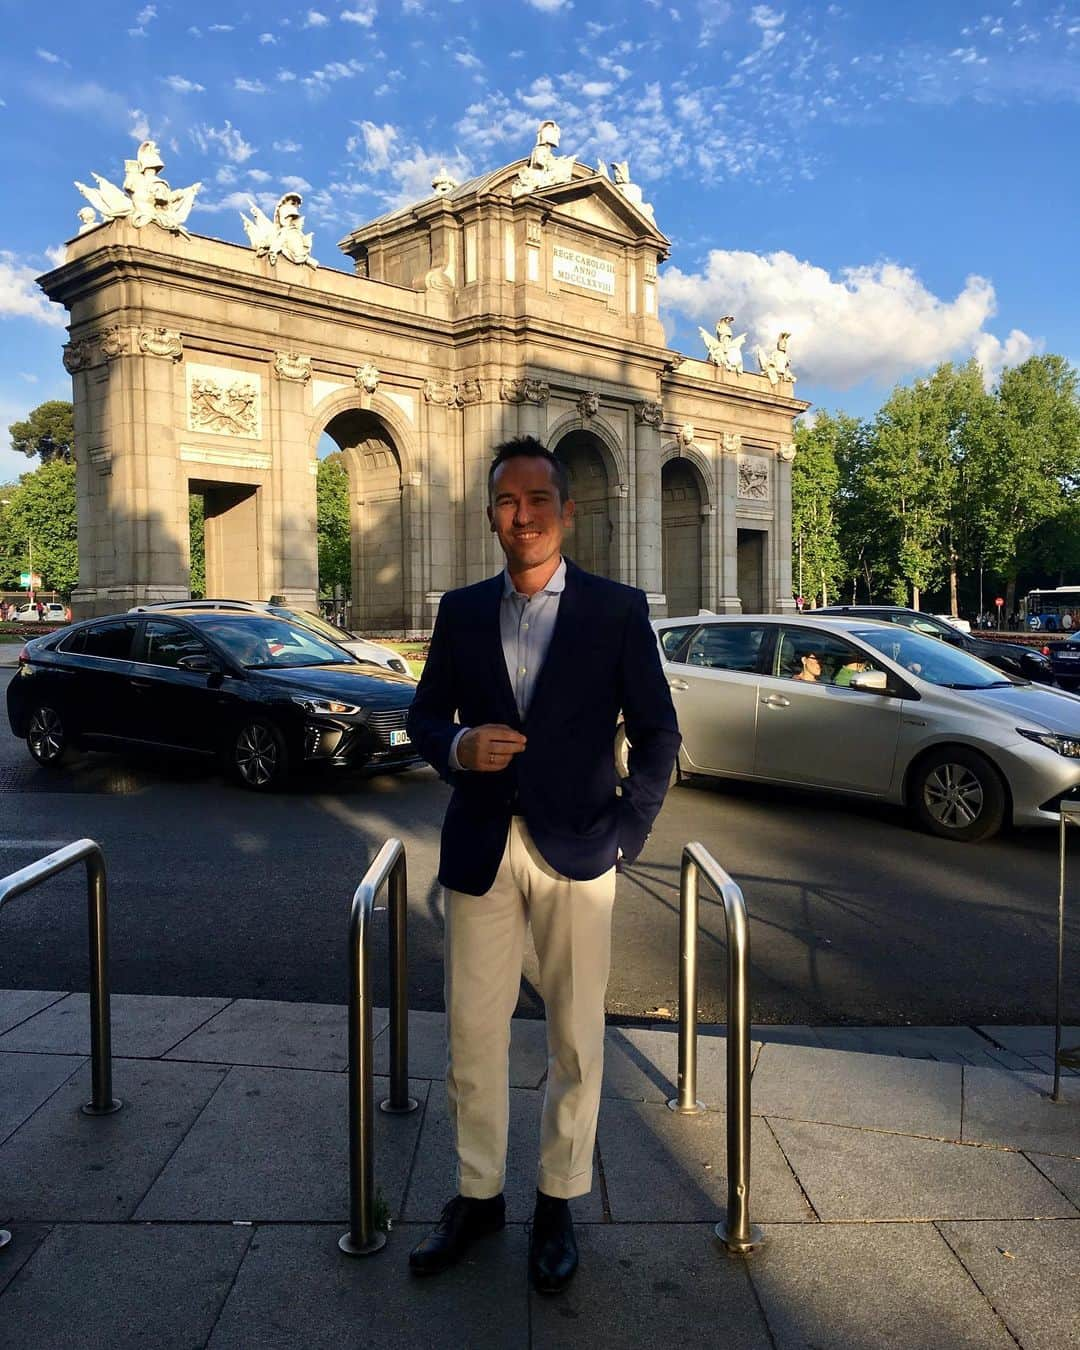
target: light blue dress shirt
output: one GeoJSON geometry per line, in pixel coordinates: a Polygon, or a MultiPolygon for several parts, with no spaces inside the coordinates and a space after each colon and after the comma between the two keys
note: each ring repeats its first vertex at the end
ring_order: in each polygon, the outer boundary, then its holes
{"type": "MultiPolygon", "coordinates": [[[[543,589],[528,597],[516,591],[508,570],[504,569],[504,587],[500,607],[500,634],[505,664],[520,718],[524,720],[552,639],[562,593],[565,589],[566,563],[563,559],[543,589]]],[[[457,733],[452,744],[449,759],[451,769],[461,771],[463,767],[457,757],[457,748],[461,738],[470,728],[466,727],[457,733]]]]}

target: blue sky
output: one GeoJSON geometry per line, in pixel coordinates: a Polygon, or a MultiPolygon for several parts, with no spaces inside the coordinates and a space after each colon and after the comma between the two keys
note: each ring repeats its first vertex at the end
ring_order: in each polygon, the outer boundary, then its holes
{"type": "MultiPolygon", "coordinates": [[[[989,379],[1005,364],[1044,349],[1080,361],[1077,146],[1080,142],[1080,4],[1006,0],[762,4],[725,0],[640,0],[633,5],[595,0],[317,0],[315,5],[157,0],[153,3],[0,0],[0,168],[11,205],[0,235],[0,427],[46,398],[71,396],[60,358],[64,318],[33,286],[77,228],[75,180],[96,171],[118,183],[139,139],[156,137],[173,187],[204,183],[189,224],[194,231],[243,242],[239,213],[251,196],[270,208],[284,189],[299,189],[321,263],[345,266],[335,243],[348,229],[394,205],[425,196],[440,164],[462,179],[529,153],[538,121],[553,116],[562,127],[562,151],[590,161],[626,159],[674,247],[661,275],[663,311],[673,346],[702,355],[695,328],[731,311],[750,348],[788,327],[798,392],[819,406],[871,413],[894,383],[911,380],[945,359],[980,358],[989,379]]],[[[0,450],[0,482],[30,466],[5,447],[0,450]]]]}

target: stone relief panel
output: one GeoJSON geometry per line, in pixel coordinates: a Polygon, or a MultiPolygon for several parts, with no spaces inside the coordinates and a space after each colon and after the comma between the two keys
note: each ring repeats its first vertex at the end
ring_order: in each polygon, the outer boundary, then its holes
{"type": "Polygon", "coordinates": [[[423,393],[426,402],[457,409],[481,401],[483,394],[481,382],[475,378],[461,382],[438,381],[430,379],[424,382],[423,393]]]}
{"type": "Polygon", "coordinates": [[[191,431],[252,439],[261,438],[261,380],[259,376],[230,368],[188,364],[187,370],[187,427],[191,431]]]}
{"type": "Polygon", "coordinates": [[[357,387],[369,394],[374,394],[377,390],[380,378],[380,373],[377,366],[374,362],[369,361],[357,368],[354,378],[357,387]]]}
{"type": "Polygon", "coordinates": [[[276,352],[274,358],[274,370],[276,375],[283,380],[305,383],[312,378],[312,360],[310,356],[294,352],[276,352]]]}
{"type": "Polygon", "coordinates": [[[137,341],[139,350],[147,355],[179,361],[183,356],[183,343],[180,332],[161,326],[139,330],[137,341]]]}
{"type": "Polygon", "coordinates": [[[638,424],[659,427],[663,419],[663,411],[662,404],[658,401],[643,401],[634,405],[635,420],[638,424]]]}
{"type": "Polygon", "coordinates": [[[129,334],[118,327],[112,327],[101,334],[99,338],[99,348],[108,360],[112,360],[130,351],[129,334]]]}
{"type": "Polygon", "coordinates": [[[758,456],[740,455],[738,462],[738,480],[737,495],[740,500],[766,502],[770,500],[770,481],[768,461],[758,456]]]}
{"type": "Polygon", "coordinates": [[[587,421],[599,413],[600,405],[600,396],[594,391],[589,391],[581,394],[576,402],[576,406],[580,416],[587,421]]]}
{"type": "Polygon", "coordinates": [[[514,404],[521,404],[527,402],[539,405],[546,403],[550,396],[550,386],[544,381],[526,378],[516,380],[503,378],[500,383],[500,397],[502,401],[514,404]]]}
{"type": "Polygon", "coordinates": [[[89,340],[76,340],[65,345],[63,349],[63,364],[69,374],[74,374],[90,365],[92,346],[89,340]]]}

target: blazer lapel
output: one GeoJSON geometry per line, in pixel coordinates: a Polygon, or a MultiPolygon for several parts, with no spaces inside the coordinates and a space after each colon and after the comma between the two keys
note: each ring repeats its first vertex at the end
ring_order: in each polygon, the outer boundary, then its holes
{"type": "Polygon", "coordinates": [[[489,588],[482,597],[483,612],[480,631],[484,634],[483,642],[487,649],[487,661],[490,668],[495,698],[504,711],[504,720],[507,725],[516,726],[520,724],[513,687],[507,670],[501,635],[501,606],[504,588],[504,577],[502,573],[487,582],[489,588]]]}
{"type": "Polygon", "coordinates": [[[564,673],[569,673],[573,659],[574,637],[580,617],[581,591],[574,565],[568,560],[565,587],[560,600],[552,638],[530,702],[526,722],[535,727],[545,714],[548,702],[555,697],[555,693],[561,686],[564,673]]]}

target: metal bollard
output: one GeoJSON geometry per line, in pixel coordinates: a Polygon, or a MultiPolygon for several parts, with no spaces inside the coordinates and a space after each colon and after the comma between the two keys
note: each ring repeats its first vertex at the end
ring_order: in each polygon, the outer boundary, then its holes
{"type": "Polygon", "coordinates": [[[1056,983],[1056,1017],[1054,1047],[1054,1078],[1052,1099],[1056,1104],[1061,1102],[1060,1082],[1062,1065],[1080,1069],[1080,1047],[1062,1048],[1064,936],[1066,873],[1066,837],[1068,824],[1080,825],[1080,801],[1063,801],[1060,806],[1058,926],[1058,939],[1056,983]]]}
{"type": "Polygon", "coordinates": [[[408,1097],[407,878],[404,848],[400,840],[392,837],[383,845],[353,896],[349,926],[349,1100],[350,1230],[338,1240],[341,1251],[352,1256],[365,1256],[380,1251],[386,1243],[386,1233],[376,1230],[374,1220],[374,1055],[371,1011],[370,958],[367,936],[376,896],[389,877],[390,927],[390,1096],[380,1108],[392,1114],[405,1114],[417,1109],[417,1101],[408,1097]]]}
{"type": "Polygon", "coordinates": [[[746,905],[740,888],[702,845],[693,841],[684,847],[681,863],[680,904],[680,935],[681,943],[678,1096],[667,1105],[682,1114],[693,1114],[705,1109],[697,1099],[697,971],[698,875],[703,873],[723,902],[728,948],[728,1008],[726,1069],[728,1206],[726,1219],[715,1227],[716,1236],[732,1253],[747,1254],[766,1241],[762,1229],[749,1221],[751,1103],[748,998],[749,937],[746,905]]]}
{"type": "Polygon", "coordinates": [[[87,875],[90,982],[90,1013],[92,1080],[92,1099],[80,1109],[89,1116],[110,1114],[120,1109],[123,1103],[112,1096],[110,996],[108,974],[107,888],[104,856],[99,845],[91,839],[82,839],[64,847],[0,880],[0,905],[31,889],[81,861],[85,862],[87,875]]]}

